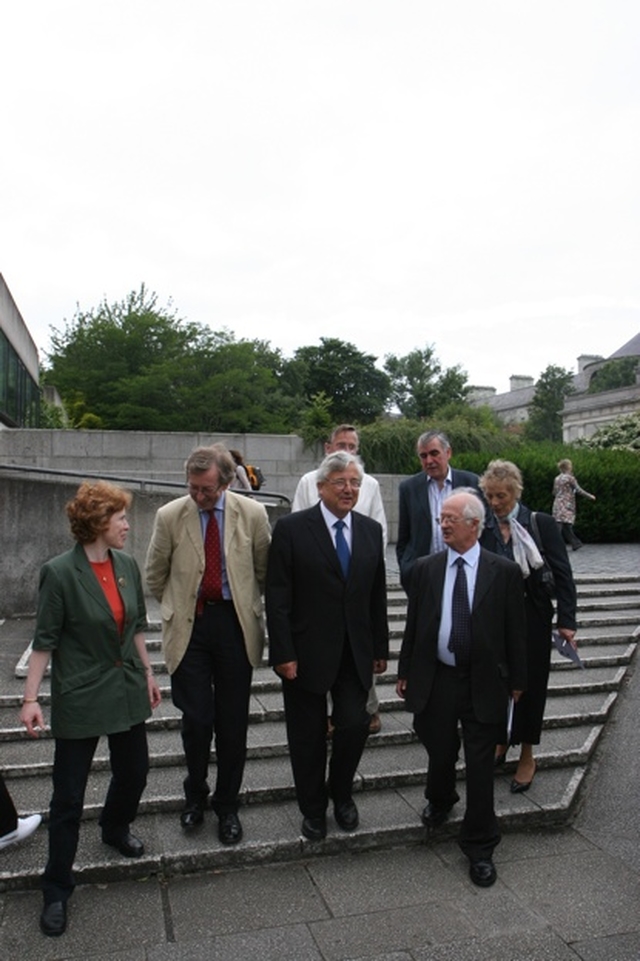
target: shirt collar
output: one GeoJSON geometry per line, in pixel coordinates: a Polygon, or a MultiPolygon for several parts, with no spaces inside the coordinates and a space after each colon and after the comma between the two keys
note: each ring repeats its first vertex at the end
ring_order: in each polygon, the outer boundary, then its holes
{"type": "MultiPolygon", "coordinates": [[[[452,474],[451,469],[449,466],[446,476],[444,480],[444,486],[452,484],[452,474]]],[[[438,483],[434,479],[427,475],[427,482],[433,484],[438,483]]]]}
{"type": "MultiPolygon", "coordinates": [[[[324,519],[328,527],[332,527],[340,519],[326,508],[324,503],[321,499],[319,502],[321,511],[324,519]]],[[[341,519],[345,526],[349,529],[351,528],[351,511],[341,519]]]]}
{"type": "Polygon", "coordinates": [[[480,546],[477,541],[468,551],[463,554],[461,554],[449,547],[447,549],[448,556],[447,561],[447,566],[453,566],[455,563],[458,557],[462,557],[469,566],[475,567],[478,562],[480,554],[480,546]]]}
{"type": "MultiPolygon", "coordinates": [[[[220,511],[224,512],[225,504],[226,493],[226,489],[221,492],[221,493],[213,508],[214,511],[220,511]]],[[[209,515],[209,510],[205,509],[198,508],[199,514],[202,515],[204,514],[209,515]]]]}

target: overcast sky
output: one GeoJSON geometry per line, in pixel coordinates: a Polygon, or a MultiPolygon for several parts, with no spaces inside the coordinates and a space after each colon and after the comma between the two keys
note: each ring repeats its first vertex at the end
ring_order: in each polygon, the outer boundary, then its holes
{"type": "Polygon", "coordinates": [[[634,0],[175,0],[26,0],[3,4],[1,23],[0,269],[43,357],[51,328],[102,302],[120,300],[144,282],[164,306],[171,299],[178,316],[250,339],[264,338],[290,356],[296,347],[337,336],[380,358],[432,344],[443,366],[461,365],[472,382],[507,390],[511,374],[539,375],[549,363],[575,370],[579,353],[609,355],[640,331],[640,5],[634,0]]]}

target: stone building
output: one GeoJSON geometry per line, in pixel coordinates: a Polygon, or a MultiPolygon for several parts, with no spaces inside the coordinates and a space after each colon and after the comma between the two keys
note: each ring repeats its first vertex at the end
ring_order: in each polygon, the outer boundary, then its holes
{"type": "MultiPolygon", "coordinates": [[[[577,358],[578,371],[573,378],[575,393],[567,398],[562,412],[563,424],[563,442],[570,443],[580,438],[589,438],[598,429],[624,415],[640,411],[640,332],[607,358],[597,355],[582,355],[577,358]],[[637,358],[636,383],[627,387],[590,394],[588,390],[593,375],[610,361],[627,357],[637,358]]],[[[472,387],[468,400],[472,406],[489,406],[505,424],[521,424],[527,420],[529,408],[535,392],[534,378],[522,375],[515,375],[510,378],[510,391],[498,394],[493,387],[472,387]]]]}

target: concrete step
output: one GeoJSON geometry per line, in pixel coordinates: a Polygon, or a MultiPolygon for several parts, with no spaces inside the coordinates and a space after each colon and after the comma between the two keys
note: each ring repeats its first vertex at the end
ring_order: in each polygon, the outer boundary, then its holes
{"type": "MultiPolygon", "coordinates": [[[[188,835],[179,827],[177,811],[142,811],[133,829],[145,842],[146,854],[139,860],[126,859],[101,843],[99,829],[95,820],[83,822],[75,870],[78,883],[107,883],[120,880],[143,879],[151,874],[174,875],[257,863],[298,860],[345,851],[353,852],[426,841],[426,832],[420,821],[420,814],[425,804],[422,785],[409,784],[396,788],[355,791],[361,822],[358,831],[348,834],[339,829],[328,811],[328,836],[323,842],[309,842],[300,835],[300,815],[295,800],[245,805],[240,812],[244,833],[243,843],[227,848],[218,841],[215,816],[208,814],[203,825],[188,835]]],[[[531,789],[526,794],[512,795],[509,791],[510,775],[496,775],[496,811],[505,830],[559,824],[566,821],[587,767],[546,768],[541,764],[531,789]]],[[[41,829],[28,841],[12,850],[12,857],[0,861],[0,887],[13,889],[36,888],[47,854],[47,833],[41,829]]],[[[457,832],[465,805],[464,781],[458,787],[461,798],[440,833],[442,838],[457,832]]]]}
{"type": "MultiPolygon", "coordinates": [[[[353,787],[362,818],[359,831],[346,835],[330,820],[327,840],[315,845],[300,837],[300,817],[295,798],[286,739],[280,681],[266,664],[254,672],[247,762],[240,809],[246,837],[238,847],[227,848],[218,842],[214,815],[193,835],[185,835],[178,824],[184,774],[179,715],[170,701],[170,683],[163,662],[157,617],[147,643],[164,699],[148,723],[151,769],[135,830],[144,840],[148,851],[140,861],[128,860],[101,844],[96,822],[109,780],[106,739],[100,740],[85,800],[85,815],[77,861],[77,880],[98,882],[147,876],[151,872],[173,873],[268,861],[297,859],[344,850],[356,850],[420,841],[426,834],[419,820],[428,758],[412,732],[412,720],[394,690],[407,599],[400,588],[389,588],[389,610],[393,633],[389,671],[376,682],[383,724],[380,734],[370,737],[353,787]]],[[[586,668],[582,671],[554,651],[542,742],[536,752],[539,769],[530,792],[514,796],[508,791],[518,752],[512,749],[503,768],[496,771],[496,803],[502,826],[529,827],[561,823],[569,817],[593,752],[613,708],[636,648],[640,622],[640,577],[580,582],[580,653],[586,668]]],[[[17,721],[24,680],[16,675],[5,684],[0,699],[0,731],[3,771],[21,813],[45,812],[50,797],[53,742],[49,736],[32,742],[17,721]]],[[[0,862],[0,887],[35,887],[46,858],[46,831],[42,830],[0,862]]],[[[458,766],[460,801],[444,831],[456,830],[464,809],[464,762],[462,756],[458,766]]],[[[49,680],[41,685],[46,714],[49,680]]]]}
{"type": "MultiPolygon", "coordinates": [[[[580,655],[585,668],[581,669],[554,650],[552,656],[549,694],[600,692],[618,690],[625,672],[635,653],[637,642],[629,641],[625,643],[587,644],[580,647],[580,655]]],[[[271,669],[265,668],[255,672],[250,703],[250,721],[252,725],[281,720],[284,716],[280,682],[271,669]]],[[[29,740],[17,717],[22,694],[20,690],[0,696],[0,741],[6,743],[14,739],[29,740]]],[[[148,723],[151,728],[180,726],[180,715],[171,702],[169,679],[163,667],[157,678],[164,699],[148,723]]],[[[403,710],[403,701],[396,695],[397,663],[390,660],[388,671],[376,679],[376,689],[382,714],[392,710],[403,710]]],[[[48,682],[43,682],[40,698],[46,713],[50,700],[48,682]]]]}
{"type": "MultiPolygon", "coordinates": [[[[2,755],[5,774],[8,779],[51,773],[53,760],[53,740],[48,734],[32,741],[20,726],[7,727],[3,731],[2,755]]],[[[604,723],[615,702],[617,691],[601,691],[596,693],[558,694],[549,700],[544,723],[545,729],[604,723]]],[[[158,711],[147,723],[149,747],[152,766],[182,765],[182,754],[179,713],[169,704],[163,704],[163,716],[158,716],[158,711]]],[[[395,697],[383,703],[382,728],[378,734],[369,737],[367,750],[384,750],[415,741],[411,716],[404,710],[401,700],[395,697]]],[[[264,722],[250,724],[248,736],[248,764],[257,759],[289,756],[283,711],[278,711],[279,716],[264,722]]],[[[94,770],[108,769],[107,742],[103,739],[99,744],[94,761],[94,770]]]]}

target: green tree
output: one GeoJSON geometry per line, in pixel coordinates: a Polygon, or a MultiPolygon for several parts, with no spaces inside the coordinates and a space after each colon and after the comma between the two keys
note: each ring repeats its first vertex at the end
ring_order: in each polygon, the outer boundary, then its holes
{"type": "Polygon", "coordinates": [[[529,418],[526,426],[525,435],[528,440],[537,441],[549,440],[558,442],[562,440],[562,423],[561,412],[564,406],[565,398],[574,392],[573,381],[573,375],[569,370],[550,364],[543,372],[535,386],[535,392],[529,411],[529,418]]]}
{"type": "Polygon", "coordinates": [[[307,448],[319,442],[324,441],[330,436],[333,427],[332,408],[332,401],[323,392],[312,397],[310,403],[304,408],[300,424],[300,434],[307,448]]]}
{"type": "Polygon", "coordinates": [[[598,370],[592,376],[589,384],[588,393],[598,393],[634,385],[636,381],[636,373],[639,361],[637,357],[626,357],[607,362],[598,370]]]}
{"type": "Polygon", "coordinates": [[[78,311],[62,330],[53,329],[49,364],[42,380],[56,386],[64,402],[72,426],[122,430],[240,432],[286,432],[291,429],[300,406],[278,384],[283,358],[264,341],[236,341],[228,331],[213,332],[210,328],[179,320],[171,306],[159,309],[156,296],[143,286],[115,305],[103,301],[96,310],[78,311]]]}
{"type": "Polygon", "coordinates": [[[393,354],[386,355],[384,368],[389,376],[391,384],[391,398],[404,417],[415,419],[430,417],[435,410],[447,404],[465,400],[468,393],[467,374],[457,365],[444,371],[435,354],[433,345],[428,345],[422,349],[415,349],[405,356],[399,357],[393,354]]]}
{"type": "Polygon", "coordinates": [[[313,398],[323,394],[331,400],[331,411],[335,423],[348,422],[363,424],[371,422],[383,413],[389,397],[390,385],[388,375],[376,367],[376,357],[360,352],[354,345],[335,338],[320,338],[320,346],[305,346],[296,350],[284,376],[290,394],[301,393],[307,403],[311,403],[313,398]]]}

